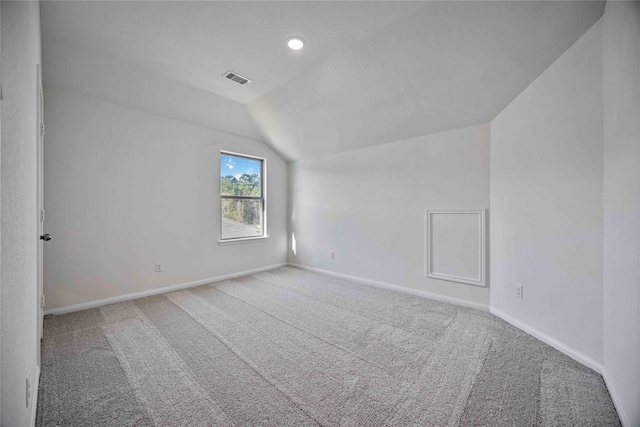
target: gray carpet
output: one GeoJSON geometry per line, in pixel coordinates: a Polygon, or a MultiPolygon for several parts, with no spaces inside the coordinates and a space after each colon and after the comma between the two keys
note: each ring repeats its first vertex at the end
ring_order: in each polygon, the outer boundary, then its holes
{"type": "Polygon", "coordinates": [[[210,285],[64,315],[48,317],[45,323],[37,419],[38,426],[413,426],[616,426],[621,425],[601,376],[490,314],[288,267],[210,285]]]}

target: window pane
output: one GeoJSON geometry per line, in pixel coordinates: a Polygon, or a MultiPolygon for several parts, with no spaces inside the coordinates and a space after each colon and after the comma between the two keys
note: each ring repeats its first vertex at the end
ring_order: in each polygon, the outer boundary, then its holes
{"type": "Polygon", "coordinates": [[[260,160],[236,156],[225,154],[221,154],[221,161],[220,165],[221,177],[220,183],[221,195],[230,195],[243,196],[262,197],[262,161],[260,160]]]}
{"type": "Polygon", "coordinates": [[[222,212],[222,230],[221,239],[227,239],[249,237],[258,237],[263,235],[262,219],[263,203],[263,199],[228,199],[224,198],[221,200],[222,212]]]}

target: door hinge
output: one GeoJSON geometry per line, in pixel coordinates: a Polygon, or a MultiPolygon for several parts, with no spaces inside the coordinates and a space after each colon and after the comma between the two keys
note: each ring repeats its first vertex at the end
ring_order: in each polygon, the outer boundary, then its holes
{"type": "Polygon", "coordinates": [[[41,136],[44,136],[45,134],[45,125],[46,124],[42,123],[40,125],[40,132],[41,136]]]}
{"type": "Polygon", "coordinates": [[[40,221],[43,222],[45,221],[45,210],[43,209],[41,209],[40,216],[40,221]]]}
{"type": "Polygon", "coordinates": [[[45,296],[43,293],[40,298],[40,304],[41,308],[44,308],[45,304],[45,296]]]}

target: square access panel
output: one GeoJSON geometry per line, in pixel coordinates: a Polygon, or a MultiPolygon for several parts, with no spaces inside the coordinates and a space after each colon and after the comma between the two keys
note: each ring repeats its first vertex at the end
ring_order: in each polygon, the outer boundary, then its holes
{"type": "Polygon", "coordinates": [[[432,278],[480,286],[486,286],[486,262],[485,209],[460,209],[434,210],[428,209],[426,213],[426,276],[432,278]]]}

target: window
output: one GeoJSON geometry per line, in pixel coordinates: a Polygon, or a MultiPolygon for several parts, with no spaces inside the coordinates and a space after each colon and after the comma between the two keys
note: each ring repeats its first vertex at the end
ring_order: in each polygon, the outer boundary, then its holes
{"type": "Polygon", "coordinates": [[[265,204],[265,159],[233,153],[221,152],[220,161],[221,240],[228,240],[266,237],[265,204]]]}

